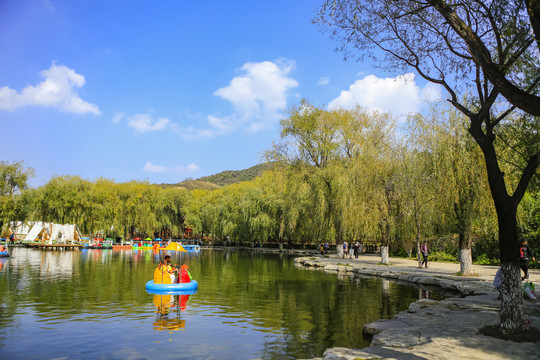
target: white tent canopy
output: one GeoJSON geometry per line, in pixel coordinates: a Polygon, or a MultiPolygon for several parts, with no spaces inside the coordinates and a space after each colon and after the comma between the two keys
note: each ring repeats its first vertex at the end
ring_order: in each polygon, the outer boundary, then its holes
{"type": "Polygon", "coordinates": [[[27,241],[35,241],[36,238],[41,232],[43,230],[44,224],[43,222],[35,222],[29,233],[26,236],[24,240],[27,241]]]}
{"type": "MultiPolygon", "coordinates": [[[[64,243],[73,242],[80,239],[80,233],[76,225],[72,224],[57,224],[38,221],[36,222],[28,222],[26,228],[30,229],[25,237],[20,237],[26,241],[35,241],[39,236],[43,239],[48,239],[49,243],[57,242],[60,243],[64,243]]],[[[19,230],[24,230],[24,226],[20,226],[22,222],[11,222],[10,228],[19,230]]],[[[24,233],[18,232],[16,233],[24,236],[24,233]]]]}
{"type": "Polygon", "coordinates": [[[57,224],[51,224],[51,230],[49,242],[51,244],[56,240],[61,240],[58,242],[64,243],[71,242],[75,240],[76,234],[76,230],[75,225],[71,224],[63,224],[65,225],[57,224]]]}

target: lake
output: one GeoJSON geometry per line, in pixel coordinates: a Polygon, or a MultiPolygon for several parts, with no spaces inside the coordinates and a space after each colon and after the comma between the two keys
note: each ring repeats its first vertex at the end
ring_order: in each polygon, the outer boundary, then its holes
{"type": "Polygon", "coordinates": [[[199,284],[199,290],[193,295],[154,296],[145,290],[145,283],[152,279],[160,254],[149,251],[117,250],[47,251],[22,248],[11,248],[12,257],[0,260],[0,358],[5,359],[276,359],[311,358],[322,355],[327,348],[338,346],[361,348],[370,344],[362,338],[362,325],[379,319],[392,317],[422,296],[422,289],[378,278],[362,278],[306,269],[295,266],[291,255],[240,250],[203,250],[199,253],[171,253],[173,263],[187,264],[193,277],[199,284]]]}

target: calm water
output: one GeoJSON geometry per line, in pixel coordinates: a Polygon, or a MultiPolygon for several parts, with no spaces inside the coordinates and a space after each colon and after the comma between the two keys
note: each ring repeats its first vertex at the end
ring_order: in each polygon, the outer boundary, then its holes
{"type": "Polygon", "coordinates": [[[305,358],[321,356],[325,349],[333,346],[362,347],[370,344],[362,339],[362,325],[381,318],[388,318],[407,307],[422,294],[417,288],[380,279],[365,279],[297,268],[289,256],[241,251],[203,250],[200,254],[172,253],[173,262],[189,264],[192,276],[200,283],[198,292],[190,296],[160,296],[147,293],[143,285],[151,279],[159,256],[148,251],[121,250],[43,251],[12,247],[12,258],[0,259],[0,359],[272,359],[305,358]]]}

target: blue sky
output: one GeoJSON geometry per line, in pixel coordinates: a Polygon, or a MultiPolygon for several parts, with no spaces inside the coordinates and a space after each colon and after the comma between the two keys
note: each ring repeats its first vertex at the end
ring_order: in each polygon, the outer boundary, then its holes
{"type": "Polygon", "coordinates": [[[77,175],[90,180],[103,177],[117,181],[147,180],[153,183],[175,183],[189,177],[196,178],[228,170],[240,170],[260,163],[261,153],[279,139],[279,121],[289,108],[305,98],[315,105],[351,107],[357,103],[369,109],[387,110],[396,116],[421,108],[424,97],[437,98],[441,92],[410,74],[386,73],[370,64],[343,60],[343,55],[334,51],[336,44],[312,22],[318,1],[308,0],[282,1],[201,1],[193,2],[174,0],[144,1],[106,1],[4,0],[0,3],[0,119],[3,137],[0,161],[24,161],[24,165],[36,169],[31,186],[43,186],[52,176],[77,175]]]}

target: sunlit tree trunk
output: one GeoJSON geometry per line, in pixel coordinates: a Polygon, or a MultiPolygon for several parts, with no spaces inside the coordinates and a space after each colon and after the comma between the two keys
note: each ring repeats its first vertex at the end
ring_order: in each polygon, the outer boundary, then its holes
{"type": "Polygon", "coordinates": [[[504,178],[504,173],[500,170],[495,149],[493,145],[495,137],[489,131],[485,135],[476,121],[472,121],[473,125],[469,130],[479,145],[484,155],[490,188],[497,214],[500,258],[503,282],[501,291],[502,297],[500,317],[501,321],[500,326],[503,330],[513,331],[522,328],[524,324],[524,318],[522,292],[520,284],[519,253],[519,243],[517,229],[517,207],[525,191],[526,187],[538,165],[538,155],[531,158],[512,197],[508,194],[504,178]]]}

